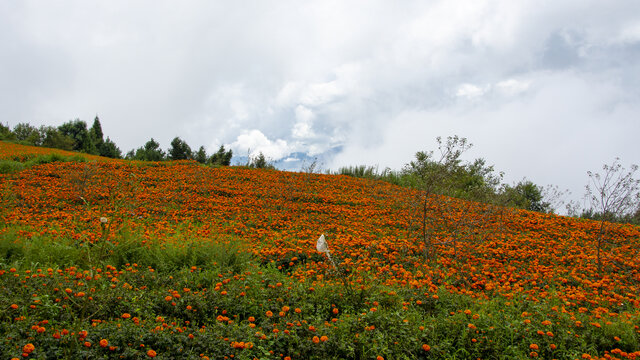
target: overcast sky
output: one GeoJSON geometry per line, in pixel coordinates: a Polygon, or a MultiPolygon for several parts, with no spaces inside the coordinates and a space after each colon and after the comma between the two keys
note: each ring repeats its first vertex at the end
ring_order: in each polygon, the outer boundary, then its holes
{"type": "Polygon", "coordinates": [[[194,148],[204,145],[211,153],[223,144],[239,155],[261,151],[274,160],[288,159],[296,151],[323,158],[323,169],[362,163],[398,169],[418,151],[436,149],[435,137],[457,135],[468,138],[475,146],[465,155],[468,161],[481,156],[503,173],[508,184],[526,177],[540,185],[555,184],[580,196],[588,179],[586,173],[620,156],[624,166],[640,162],[640,0],[371,1],[118,1],[5,1],[0,2],[0,122],[7,124],[58,125],[77,117],[90,123],[99,114],[104,132],[125,152],[155,137],[166,150],[172,137],[179,136],[194,148]]]}

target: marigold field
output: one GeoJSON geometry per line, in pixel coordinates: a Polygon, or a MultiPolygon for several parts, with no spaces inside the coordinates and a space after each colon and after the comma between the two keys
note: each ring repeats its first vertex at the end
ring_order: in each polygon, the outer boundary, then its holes
{"type": "Polygon", "coordinates": [[[602,250],[602,272],[595,261],[599,222],[492,206],[434,196],[427,208],[430,239],[439,244],[428,257],[421,236],[422,209],[414,206],[417,192],[383,182],[339,176],[229,167],[209,168],[190,161],[151,163],[117,160],[0,142],[0,197],[0,359],[134,359],[155,357],[165,359],[618,359],[640,358],[640,227],[608,223],[607,244],[602,250]],[[335,264],[316,250],[316,240],[324,233],[335,264]]]}

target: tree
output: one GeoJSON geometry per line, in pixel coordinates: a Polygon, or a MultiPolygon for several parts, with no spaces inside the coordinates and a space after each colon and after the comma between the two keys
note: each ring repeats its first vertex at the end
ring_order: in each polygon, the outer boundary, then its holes
{"type": "Polygon", "coordinates": [[[249,167],[253,168],[266,169],[274,169],[275,167],[268,161],[267,160],[265,156],[261,151],[257,156],[251,158],[249,163],[249,167]]]}
{"type": "Polygon", "coordinates": [[[432,258],[435,253],[435,246],[445,244],[436,240],[432,235],[436,231],[438,216],[431,216],[432,206],[437,207],[438,203],[438,195],[446,194],[452,181],[448,174],[454,173],[455,169],[460,165],[462,153],[470,148],[472,144],[468,143],[467,138],[448,137],[445,144],[439,136],[437,140],[440,153],[436,158],[433,151],[426,152],[422,151],[416,153],[416,159],[406,166],[404,171],[414,175],[416,181],[414,186],[420,190],[419,197],[414,205],[420,207],[420,216],[419,237],[423,244],[424,259],[432,258]]]}
{"type": "Polygon", "coordinates": [[[208,161],[210,164],[214,165],[229,166],[231,161],[232,155],[232,151],[231,149],[227,151],[225,150],[224,145],[221,145],[218,151],[211,156],[208,161]]]}
{"type": "Polygon", "coordinates": [[[165,159],[165,154],[160,147],[160,144],[152,138],[143,146],[135,150],[129,151],[126,156],[127,159],[130,159],[144,161],[161,161],[165,159]]]}
{"type": "Polygon", "coordinates": [[[9,126],[4,124],[0,123],[0,140],[13,140],[15,139],[15,135],[11,130],[9,126]]]}
{"type": "Polygon", "coordinates": [[[207,162],[207,155],[204,146],[200,146],[200,147],[196,153],[194,155],[194,160],[195,160],[199,163],[203,164],[207,162]]]}
{"type": "Polygon", "coordinates": [[[169,159],[174,160],[184,160],[192,158],[192,153],[191,149],[187,143],[179,138],[180,137],[175,137],[171,142],[171,146],[167,151],[169,159]]]}
{"type": "Polygon", "coordinates": [[[526,179],[523,179],[514,186],[504,185],[501,194],[505,199],[505,203],[509,206],[537,212],[549,212],[551,210],[551,204],[545,201],[543,194],[544,189],[531,181],[526,179]]]}
{"type": "Polygon", "coordinates": [[[99,155],[101,156],[118,159],[122,157],[122,153],[120,149],[116,146],[116,144],[107,137],[107,139],[103,141],[99,147],[99,155]]]}
{"type": "Polygon", "coordinates": [[[143,146],[144,156],[146,161],[161,161],[165,159],[165,153],[161,149],[159,143],[152,138],[143,146]]]}
{"type": "Polygon", "coordinates": [[[77,120],[70,121],[58,127],[59,130],[62,135],[70,137],[74,141],[73,150],[82,152],[95,154],[96,152],[95,147],[90,138],[89,133],[86,122],[76,119],[77,120]]]}
{"type": "Polygon", "coordinates": [[[89,130],[89,137],[92,144],[91,147],[97,151],[96,154],[101,154],[101,148],[104,144],[103,133],[100,122],[99,118],[96,114],[92,127],[89,130]]]}
{"type": "Polygon", "coordinates": [[[467,200],[490,203],[494,201],[494,197],[501,182],[503,175],[502,173],[494,174],[494,170],[493,166],[487,166],[485,159],[477,158],[473,163],[469,163],[462,165],[457,165],[453,166],[453,170],[448,173],[450,187],[445,195],[459,198],[467,200]]]}
{"type": "Polygon", "coordinates": [[[37,128],[27,123],[19,123],[14,127],[13,132],[14,135],[17,140],[30,145],[36,146],[40,146],[42,142],[42,138],[40,133],[37,128]]]}
{"type": "Polygon", "coordinates": [[[41,126],[39,130],[42,137],[42,142],[41,146],[51,148],[56,148],[64,150],[73,150],[74,146],[74,141],[71,137],[64,135],[60,132],[58,128],[51,126],[41,126]]]}
{"type": "Polygon", "coordinates": [[[605,238],[607,224],[611,221],[628,216],[632,216],[635,211],[637,211],[640,201],[640,180],[634,178],[634,174],[639,169],[637,165],[632,164],[628,172],[619,162],[620,158],[615,158],[611,165],[604,164],[602,168],[603,174],[588,171],[589,182],[586,186],[585,198],[589,202],[591,207],[588,211],[599,214],[600,222],[596,245],[596,256],[598,271],[602,271],[601,249],[605,243],[609,243],[605,238]]]}

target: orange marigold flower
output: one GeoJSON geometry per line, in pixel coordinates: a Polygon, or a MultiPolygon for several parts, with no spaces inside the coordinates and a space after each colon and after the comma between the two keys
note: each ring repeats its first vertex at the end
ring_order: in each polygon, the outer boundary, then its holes
{"type": "Polygon", "coordinates": [[[423,344],[422,347],[423,350],[426,351],[430,351],[431,349],[431,347],[429,345],[425,344],[423,344]]]}
{"type": "Polygon", "coordinates": [[[315,343],[319,343],[320,341],[319,337],[318,336],[314,336],[312,339],[313,342],[315,343]]]}
{"type": "Polygon", "coordinates": [[[23,352],[28,354],[34,351],[35,350],[35,346],[31,343],[29,343],[23,346],[23,352]]]}
{"type": "Polygon", "coordinates": [[[107,339],[101,339],[99,343],[100,346],[104,348],[107,347],[109,343],[107,339]]]}
{"type": "Polygon", "coordinates": [[[16,309],[18,309],[18,305],[16,304],[12,304],[10,307],[15,310],[16,309]]]}
{"type": "Polygon", "coordinates": [[[529,348],[532,350],[538,350],[539,348],[539,346],[537,344],[533,343],[531,344],[530,344],[529,348]]]}
{"type": "Polygon", "coordinates": [[[129,313],[125,313],[120,316],[124,319],[128,319],[132,317],[131,316],[129,313]]]}
{"type": "Polygon", "coordinates": [[[324,342],[328,341],[328,337],[324,335],[320,337],[320,341],[323,342],[324,342]]]}
{"type": "Polygon", "coordinates": [[[272,317],[273,315],[274,314],[270,311],[266,311],[266,313],[265,313],[267,317],[272,317]]]}
{"type": "Polygon", "coordinates": [[[157,356],[157,353],[153,350],[148,350],[147,352],[147,356],[152,357],[152,358],[157,356]]]}

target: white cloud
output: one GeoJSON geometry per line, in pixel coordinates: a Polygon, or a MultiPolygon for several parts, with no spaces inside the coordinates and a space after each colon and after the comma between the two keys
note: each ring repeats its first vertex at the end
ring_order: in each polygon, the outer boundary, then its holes
{"type": "Polygon", "coordinates": [[[620,42],[627,43],[636,43],[640,42],[640,21],[633,23],[628,25],[621,29],[618,39],[620,42]]]}
{"type": "Polygon", "coordinates": [[[292,130],[292,134],[293,138],[300,139],[311,138],[315,136],[315,135],[312,129],[313,123],[315,116],[312,110],[302,105],[298,105],[295,110],[296,120],[297,120],[292,130]]]}
{"type": "Polygon", "coordinates": [[[344,93],[336,81],[328,81],[330,82],[316,83],[309,84],[303,91],[300,97],[300,100],[302,104],[313,107],[322,105],[332,101],[344,93]]]}
{"type": "Polygon", "coordinates": [[[235,154],[245,154],[249,152],[250,156],[254,156],[261,152],[268,158],[275,160],[281,159],[290,153],[292,149],[285,140],[279,139],[273,141],[269,139],[259,130],[254,129],[249,131],[245,131],[237,137],[237,139],[230,146],[233,150],[235,154]]]}
{"type": "Polygon", "coordinates": [[[125,151],[140,146],[152,136],[166,148],[173,137],[180,136],[195,148],[204,143],[213,151],[221,144],[231,144],[235,155],[244,156],[248,148],[277,159],[298,151],[316,155],[336,152],[335,165],[367,163],[398,167],[410,160],[416,150],[433,150],[435,136],[458,134],[476,143],[475,152],[515,178],[564,179],[573,176],[573,184],[582,181],[583,173],[616,156],[640,163],[631,135],[637,133],[637,118],[640,96],[640,2],[621,0],[518,1],[506,0],[453,0],[388,2],[379,0],[258,1],[251,5],[197,0],[178,6],[170,2],[113,0],[101,3],[0,2],[0,121],[57,125],[74,118],[89,120],[99,113],[105,133],[125,151]]]}
{"type": "Polygon", "coordinates": [[[508,79],[503,81],[498,82],[495,86],[498,91],[506,95],[511,95],[511,96],[519,94],[529,89],[530,82],[526,81],[522,81],[514,79],[508,79]]]}
{"type": "Polygon", "coordinates": [[[490,88],[489,86],[481,87],[471,84],[466,83],[461,85],[457,88],[456,95],[458,97],[462,97],[470,99],[476,98],[480,97],[486,93],[490,88]]]}

